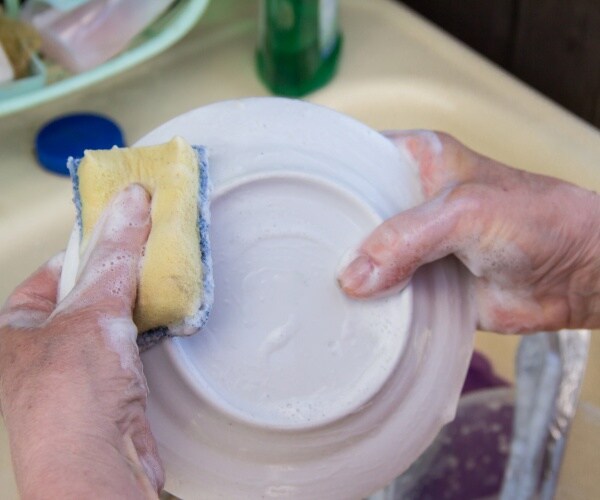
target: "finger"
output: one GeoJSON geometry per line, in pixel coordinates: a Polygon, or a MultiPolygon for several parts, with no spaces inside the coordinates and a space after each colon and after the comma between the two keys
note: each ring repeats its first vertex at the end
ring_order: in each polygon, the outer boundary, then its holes
{"type": "Polygon", "coordinates": [[[422,187],[426,199],[433,198],[443,191],[455,185],[474,179],[477,174],[476,166],[480,163],[478,154],[468,148],[451,136],[445,133],[426,130],[411,130],[405,131],[384,132],[385,136],[389,139],[414,162],[419,172],[422,187]]]}
{"type": "Polygon", "coordinates": [[[140,185],[131,185],[116,195],[102,215],[94,230],[82,261],[82,265],[76,285],[59,307],[62,310],[69,307],[85,307],[91,305],[104,310],[111,316],[127,316],[131,314],[136,295],[139,263],[150,229],[150,199],[148,194],[140,185]]]}
{"type": "Polygon", "coordinates": [[[341,288],[350,296],[359,298],[377,295],[390,290],[403,288],[418,268],[424,264],[437,260],[455,252],[464,240],[460,221],[466,211],[474,209],[468,201],[450,199],[448,193],[444,193],[436,198],[419,206],[404,212],[384,222],[366,239],[359,249],[357,257],[340,274],[338,278],[341,288]]]}
{"type": "Polygon", "coordinates": [[[42,323],[54,309],[56,304],[58,288],[58,283],[64,258],[64,252],[61,252],[50,259],[14,290],[7,300],[1,312],[3,317],[12,317],[11,322],[19,317],[29,323],[42,323]]]}

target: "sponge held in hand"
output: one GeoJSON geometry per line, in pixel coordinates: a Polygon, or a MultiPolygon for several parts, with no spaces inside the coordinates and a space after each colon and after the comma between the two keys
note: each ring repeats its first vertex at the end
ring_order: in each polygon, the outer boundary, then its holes
{"type": "Polygon", "coordinates": [[[152,226],[146,245],[142,262],[134,319],[139,332],[138,343],[142,348],[151,345],[167,335],[189,335],[199,330],[207,320],[212,304],[213,289],[212,268],[208,231],[209,221],[209,186],[207,158],[205,148],[189,146],[182,138],[175,138],[166,144],[135,148],[114,148],[110,150],[86,151],[83,159],[68,161],[72,178],[79,236],[79,255],[83,255],[95,225],[112,198],[129,184],[138,183],[148,191],[152,199],[151,212],[152,226]]]}

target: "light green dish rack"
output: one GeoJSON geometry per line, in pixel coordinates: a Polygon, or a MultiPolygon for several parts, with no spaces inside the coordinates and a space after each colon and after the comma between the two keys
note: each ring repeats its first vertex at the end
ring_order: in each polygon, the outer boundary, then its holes
{"type": "MultiPolygon", "coordinates": [[[[33,88],[22,87],[23,92],[9,92],[4,98],[0,92],[0,117],[49,101],[84,88],[130,68],[160,53],[175,43],[191,30],[203,14],[210,0],[176,0],[170,9],[134,40],[127,50],[99,66],[82,73],[70,75],[66,75],[54,82],[33,88]]],[[[13,0],[5,0],[6,15],[16,16],[18,12],[18,4],[13,0]]],[[[22,83],[26,83],[29,78],[24,78],[22,83]]],[[[19,85],[19,80],[10,85],[19,85]]]]}

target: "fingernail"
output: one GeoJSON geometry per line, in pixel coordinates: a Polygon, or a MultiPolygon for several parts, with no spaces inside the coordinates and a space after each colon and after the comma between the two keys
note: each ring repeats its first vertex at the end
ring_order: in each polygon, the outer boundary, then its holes
{"type": "Polygon", "coordinates": [[[137,204],[148,203],[150,199],[150,195],[143,186],[137,183],[134,183],[129,185],[119,194],[123,194],[129,198],[132,202],[137,204]]]}
{"type": "Polygon", "coordinates": [[[375,266],[373,262],[368,256],[362,255],[353,260],[339,276],[339,281],[340,285],[343,289],[353,293],[358,293],[365,292],[368,287],[369,281],[375,270],[375,266]]]}
{"type": "Polygon", "coordinates": [[[123,225],[132,226],[137,226],[144,225],[149,221],[150,215],[150,195],[140,184],[131,184],[116,195],[112,203],[113,207],[119,214],[123,216],[123,225]]]}

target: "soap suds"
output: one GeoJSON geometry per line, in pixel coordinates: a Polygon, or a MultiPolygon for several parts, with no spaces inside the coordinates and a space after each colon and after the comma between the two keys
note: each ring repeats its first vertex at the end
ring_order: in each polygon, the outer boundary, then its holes
{"type": "Polygon", "coordinates": [[[27,310],[14,310],[12,311],[8,311],[0,312],[0,328],[7,326],[13,328],[26,329],[33,328],[41,324],[48,317],[48,313],[43,311],[27,310]]]}
{"type": "Polygon", "coordinates": [[[215,263],[215,307],[202,335],[176,341],[210,394],[237,414],[254,421],[284,426],[317,425],[340,414],[348,414],[366,402],[388,377],[403,349],[410,320],[410,301],[405,295],[357,304],[343,295],[332,272],[340,262],[340,250],[354,245],[380,221],[344,191],[301,177],[258,179],[223,193],[213,200],[214,225],[220,229],[213,234],[213,251],[218,257],[215,263]],[[233,303],[238,314],[231,313],[233,303]]]}
{"type": "MultiPolygon", "coordinates": [[[[301,327],[301,324],[295,316],[295,314],[291,314],[285,323],[272,329],[266,336],[262,343],[260,349],[266,360],[266,362],[273,353],[284,348],[293,336],[296,335],[301,327]]],[[[264,301],[264,296],[262,300],[264,301]]]]}
{"type": "Polygon", "coordinates": [[[138,349],[136,343],[137,333],[137,328],[130,318],[123,318],[106,316],[99,319],[99,326],[109,349],[118,355],[120,360],[120,365],[122,369],[131,371],[143,378],[143,374],[141,372],[142,366],[139,360],[138,349]]]}
{"type": "Polygon", "coordinates": [[[137,259],[131,253],[105,251],[93,257],[82,270],[76,285],[62,301],[57,305],[54,314],[58,314],[67,309],[74,310],[82,309],[96,305],[107,299],[107,294],[120,299],[129,300],[131,284],[124,281],[123,276],[129,276],[131,264],[137,259]]]}

